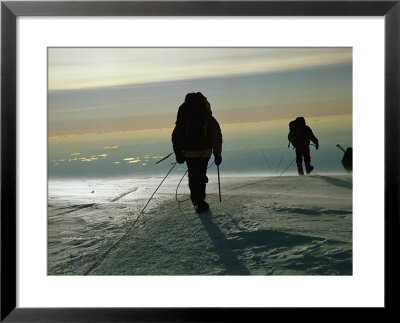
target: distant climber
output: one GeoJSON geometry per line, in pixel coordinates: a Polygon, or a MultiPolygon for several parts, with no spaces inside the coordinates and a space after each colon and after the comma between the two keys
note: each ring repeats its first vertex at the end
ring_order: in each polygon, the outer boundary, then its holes
{"type": "Polygon", "coordinates": [[[341,161],[343,166],[347,172],[352,172],[352,147],[349,147],[345,150],[342,148],[340,144],[339,144],[336,146],[344,152],[344,153],[343,157],[341,161]]]}
{"type": "Polygon", "coordinates": [[[179,108],[175,125],[172,135],[172,139],[173,149],[178,163],[182,164],[186,161],[188,169],[189,184],[191,200],[197,213],[200,213],[209,209],[209,205],[205,202],[206,192],[206,185],[208,182],[208,178],[206,174],[208,162],[212,153],[214,156],[214,161],[217,166],[221,164],[222,160],[221,154],[222,150],[222,133],[218,122],[212,115],[211,107],[206,97],[201,92],[193,93],[187,93],[184,103],[179,108]]]}
{"type": "Polygon", "coordinates": [[[306,125],[304,117],[298,117],[289,123],[289,131],[288,138],[290,143],[292,144],[296,151],[296,160],[298,172],[299,175],[304,175],[303,164],[303,157],[307,175],[310,174],[314,168],[311,164],[310,148],[309,147],[311,140],[315,145],[315,147],[318,151],[319,147],[318,139],[314,135],[310,127],[306,125]]]}

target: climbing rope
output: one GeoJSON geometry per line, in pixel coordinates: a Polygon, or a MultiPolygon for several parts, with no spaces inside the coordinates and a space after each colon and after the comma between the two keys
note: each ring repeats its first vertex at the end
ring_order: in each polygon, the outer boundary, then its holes
{"type": "MultiPolygon", "coordinates": [[[[190,197],[183,200],[179,200],[178,197],[178,190],[183,179],[186,175],[188,171],[187,169],[181,178],[178,184],[176,189],[175,198],[178,203],[182,203],[189,200],[190,198],[190,197]]],[[[213,161],[207,168],[207,169],[211,168],[211,167],[214,163],[213,161]]]]}
{"type": "Polygon", "coordinates": [[[160,183],[147,202],[137,217],[132,224],[124,234],[110,247],[100,256],[84,274],[84,275],[88,275],[99,263],[109,252],[113,249],[127,236],[139,219],[155,194],[161,186],[167,177],[171,172],[176,165],[176,161],[160,183]]]}
{"type": "Polygon", "coordinates": [[[294,159],[289,165],[278,177],[281,177],[290,167],[295,161],[297,159],[294,159]]]}
{"type": "MultiPolygon", "coordinates": [[[[248,186],[253,185],[264,182],[270,180],[270,178],[267,178],[267,179],[254,182],[246,184],[236,187],[226,190],[227,191],[225,192],[234,190],[248,186]]],[[[295,158],[287,167],[277,178],[281,177],[290,167],[295,161],[295,158]]]]}
{"type": "Polygon", "coordinates": [[[271,174],[272,174],[272,171],[270,165],[266,156],[263,150],[261,150],[262,153],[269,169],[271,174]]]}
{"type": "Polygon", "coordinates": [[[281,158],[277,167],[276,172],[277,173],[278,173],[280,166],[284,156],[283,157],[283,153],[282,152],[281,158]]]}
{"type": "Polygon", "coordinates": [[[176,189],[175,198],[178,203],[179,204],[184,202],[190,199],[191,198],[187,198],[183,200],[179,200],[178,197],[178,190],[181,183],[183,179],[186,175],[188,171],[189,170],[186,170],[179,182],[176,189]]]}

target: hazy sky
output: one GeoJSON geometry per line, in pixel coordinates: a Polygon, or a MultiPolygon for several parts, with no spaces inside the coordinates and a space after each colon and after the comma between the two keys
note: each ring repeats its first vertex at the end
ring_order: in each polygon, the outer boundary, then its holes
{"type": "Polygon", "coordinates": [[[63,90],[132,85],[139,85],[150,83],[215,77],[277,72],[334,65],[351,62],[353,52],[348,48],[191,48],[49,48],[49,90],[63,90]]]}
{"type": "Polygon", "coordinates": [[[48,57],[49,69],[49,136],[130,130],[152,128],[171,127],[177,109],[187,92],[202,91],[209,98],[215,113],[219,113],[223,123],[245,121],[278,119],[289,117],[299,110],[310,116],[351,113],[351,67],[352,51],[348,48],[163,48],[50,48],[48,57]]]}
{"type": "MultiPolygon", "coordinates": [[[[352,48],[48,48],[48,84],[49,160],[60,160],[62,152],[70,159],[70,154],[80,154],[95,142],[100,148],[119,147],[107,151],[117,151],[124,141],[137,144],[161,141],[165,143],[170,140],[170,131],[174,124],[178,107],[188,92],[201,91],[210,101],[214,116],[218,119],[224,132],[225,148],[234,143],[228,140],[244,129],[257,128],[254,123],[269,122],[267,126],[286,141],[287,121],[301,115],[308,120],[324,120],[325,128],[340,129],[339,137],[346,132],[347,142],[351,143],[352,89],[352,48]]],[[[97,155],[106,160],[109,155],[99,152],[91,161],[96,161],[97,155]]]]}

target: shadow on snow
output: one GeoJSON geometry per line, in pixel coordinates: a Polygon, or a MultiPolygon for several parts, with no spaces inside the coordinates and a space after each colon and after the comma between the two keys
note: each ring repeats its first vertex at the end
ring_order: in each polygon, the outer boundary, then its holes
{"type": "MultiPolygon", "coordinates": [[[[296,250],[297,249],[301,250],[308,246],[302,260],[290,261],[284,265],[282,263],[282,268],[297,270],[303,274],[333,274],[348,275],[352,273],[352,254],[351,249],[343,252],[338,252],[334,245],[341,245],[343,242],[331,240],[327,241],[325,238],[301,235],[271,230],[245,231],[236,232],[231,234],[227,237],[213,220],[211,210],[198,215],[201,221],[205,230],[212,241],[221,263],[225,268],[224,275],[251,275],[250,270],[246,266],[239,258],[243,250],[250,249],[257,247],[257,252],[263,252],[270,253],[271,257],[274,249],[282,251],[290,249],[296,250]],[[320,254],[319,247],[321,243],[330,245],[328,254],[320,254]]],[[[258,266],[269,266],[268,255],[258,266]]]]}
{"type": "Polygon", "coordinates": [[[242,264],[235,253],[231,245],[231,242],[227,239],[225,235],[220,229],[213,221],[211,215],[212,215],[211,211],[207,211],[198,215],[207,233],[213,242],[215,249],[219,256],[222,263],[226,269],[225,275],[250,275],[250,273],[245,265],[242,264]]]}
{"type": "Polygon", "coordinates": [[[319,175],[314,176],[316,177],[324,180],[328,183],[342,188],[350,189],[351,191],[352,187],[352,182],[350,182],[343,180],[331,177],[319,175]]]}

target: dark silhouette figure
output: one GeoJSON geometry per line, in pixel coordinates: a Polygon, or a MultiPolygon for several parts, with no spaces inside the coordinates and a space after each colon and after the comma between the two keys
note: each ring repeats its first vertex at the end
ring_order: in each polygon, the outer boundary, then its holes
{"type": "Polygon", "coordinates": [[[212,115],[211,107],[206,97],[201,92],[195,93],[188,93],[183,104],[179,108],[175,127],[172,133],[172,139],[173,149],[178,163],[182,164],[186,161],[189,179],[190,197],[197,213],[205,211],[209,209],[209,205],[205,202],[206,192],[206,183],[208,183],[208,179],[206,174],[208,162],[212,153],[214,156],[214,161],[217,166],[221,164],[222,160],[221,154],[222,150],[222,135],[220,127],[217,121],[212,115]]]}
{"type": "Polygon", "coordinates": [[[292,144],[296,151],[296,160],[298,172],[299,175],[304,175],[303,166],[303,158],[306,169],[307,174],[311,173],[314,168],[311,164],[310,148],[309,147],[311,140],[315,145],[317,151],[319,147],[318,139],[314,135],[310,127],[306,125],[304,117],[297,117],[296,120],[290,122],[289,127],[290,131],[288,137],[290,143],[292,144]]]}
{"type": "Polygon", "coordinates": [[[349,147],[345,150],[342,148],[340,144],[339,144],[336,146],[344,152],[344,153],[343,157],[341,161],[343,166],[347,172],[351,173],[352,171],[352,147],[349,147]]]}

